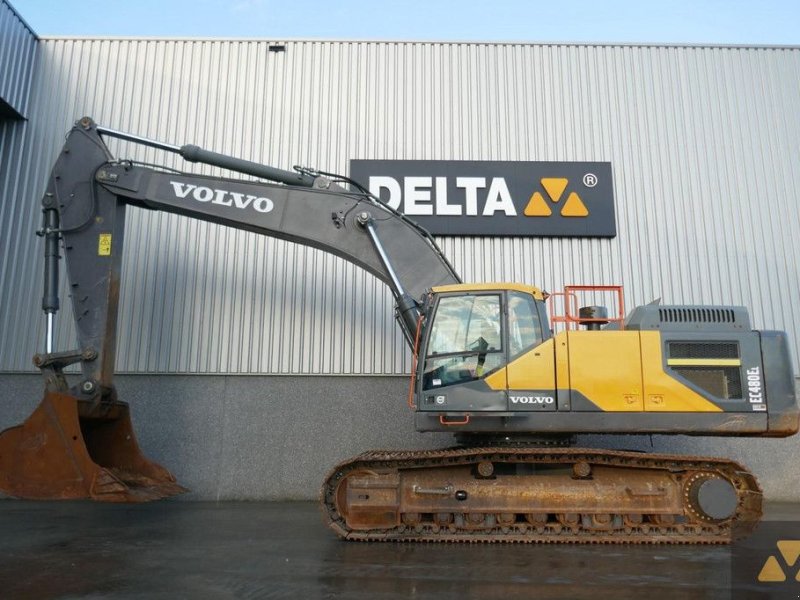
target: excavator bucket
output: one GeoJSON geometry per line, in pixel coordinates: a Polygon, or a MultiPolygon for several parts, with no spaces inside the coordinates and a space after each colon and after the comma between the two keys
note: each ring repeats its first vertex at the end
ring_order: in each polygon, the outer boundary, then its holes
{"type": "Polygon", "coordinates": [[[0,492],[13,497],[28,499],[90,499],[107,502],[146,502],[187,492],[166,469],[144,457],[138,445],[132,427],[127,403],[116,401],[85,401],[66,393],[47,391],[41,403],[24,423],[0,432],[0,492]]]}

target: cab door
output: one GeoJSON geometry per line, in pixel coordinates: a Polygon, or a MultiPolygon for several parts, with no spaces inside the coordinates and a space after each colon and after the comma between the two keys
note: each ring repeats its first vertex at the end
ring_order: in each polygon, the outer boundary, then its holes
{"type": "Polygon", "coordinates": [[[506,362],[503,326],[502,294],[498,292],[445,294],[438,298],[424,349],[424,361],[419,383],[418,410],[444,412],[505,411],[507,406],[507,385],[504,367],[506,362]]]}
{"type": "Polygon", "coordinates": [[[507,367],[508,411],[557,411],[557,394],[554,340],[549,335],[541,319],[542,314],[533,297],[521,292],[507,291],[508,332],[508,348],[509,362],[507,367]]]}

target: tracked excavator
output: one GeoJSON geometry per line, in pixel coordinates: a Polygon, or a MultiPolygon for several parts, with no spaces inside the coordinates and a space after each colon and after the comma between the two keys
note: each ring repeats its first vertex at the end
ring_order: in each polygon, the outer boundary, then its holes
{"type": "Polygon", "coordinates": [[[358,265],[388,285],[396,302],[396,319],[414,356],[409,397],[417,431],[453,433],[457,443],[453,448],[421,451],[371,451],[334,466],[321,488],[323,520],[340,536],[349,540],[640,543],[724,543],[754,527],[761,515],[762,493],[754,476],[743,466],[727,459],[580,448],[568,444],[579,433],[786,437],[797,432],[799,416],[786,334],[775,331],[753,331],[745,307],[639,305],[625,318],[612,320],[600,305],[566,310],[566,328],[554,334],[542,289],[514,283],[463,283],[428,232],[348,179],[306,169],[286,171],[189,146],[178,147],[102,127],[87,117],[75,123],[55,164],[42,201],[45,263],[43,308],[47,317],[46,351],[33,357],[45,380],[45,398],[24,423],[0,433],[0,491],[15,498],[89,498],[102,501],[146,501],[184,492],[167,470],[144,457],[137,444],[126,403],[118,399],[114,384],[115,341],[126,208],[130,206],[174,213],[315,247],[358,265]],[[107,135],[177,153],[188,161],[212,165],[260,180],[210,177],[114,159],[103,140],[107,135]],[[54,347],[54,316],[59,307],[59,261],[63,252],[79,347],[59,352],[54,347]],[[81,367],[75,382],[63,370],[73,363],[81,367]]]}

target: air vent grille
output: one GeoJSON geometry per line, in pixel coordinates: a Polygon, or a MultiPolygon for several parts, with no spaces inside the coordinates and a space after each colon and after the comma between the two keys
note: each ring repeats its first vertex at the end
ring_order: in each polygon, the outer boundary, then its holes
{"type": "Polygon", "coordinates": [[[736,323],[735,310],[720,308],[663,308],[659,310],[659,317],[661,322],[674,323],[683,323],[687,322],[702,323],[736,323]]]}
{"type": "Polygon", "coordinates": [[[742,399],[742,388],[741,373],[739,367],[674,367],[675,371],[701,389],[714,396],[721,399],[742,399]]]}
{"type": "Polygon", "coordinates": [[[734,359],[739,358],[739,345],[735,342],[671,342],[668,344],[669,350],[669,358],[678,359],[734,359]]]}

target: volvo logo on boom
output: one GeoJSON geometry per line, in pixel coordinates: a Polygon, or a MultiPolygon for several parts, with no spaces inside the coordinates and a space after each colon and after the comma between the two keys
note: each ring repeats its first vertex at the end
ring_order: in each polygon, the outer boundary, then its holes
{"type": "Polygon", "coordinates": [[[216,188],[212,188],[174,181],[170,181],[176,197],[182,199],[190,197],[199,202],[208,203],[245,210],[250,207],[254,210],[261,213],[269,213],[274,209],[274,203],[268,198],[244,194],[216,188]]]}

